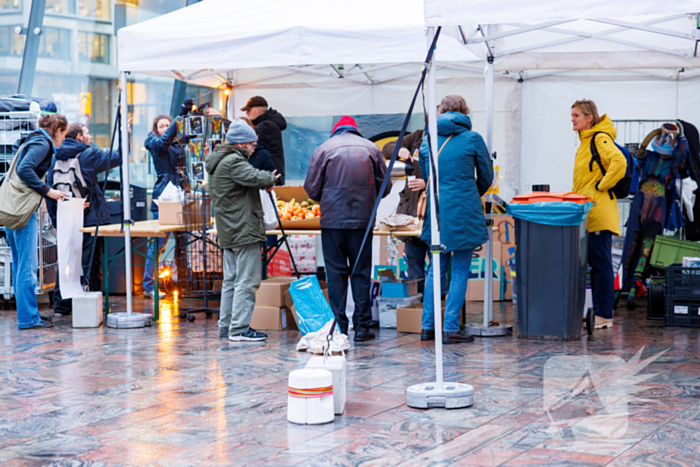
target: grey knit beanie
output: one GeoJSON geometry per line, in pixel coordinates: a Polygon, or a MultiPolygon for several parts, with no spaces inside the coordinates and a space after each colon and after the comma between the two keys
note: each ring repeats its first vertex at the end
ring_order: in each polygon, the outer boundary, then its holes
{"type": "Polygon", "coordinates": [[[231,122],[228,132],[226,134],[226,144],[239,144],[244,143],[257,142],[258,138],[254,130],[244,121],[240,119],[236,119],[231,122]]]}

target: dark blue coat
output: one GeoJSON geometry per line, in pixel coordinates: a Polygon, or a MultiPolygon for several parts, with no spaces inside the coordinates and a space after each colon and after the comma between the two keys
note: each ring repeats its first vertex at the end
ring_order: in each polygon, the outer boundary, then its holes
{"type": "MultiPolygon", "coordinates": [[[[84,226],[106,225],[111,223],[111,218],[105,197],[97,177],[98,174],[119,166],[121,162],[119,151],[105,151],[87,146],[83,143],[71,138],[66,138],[51,161],[51,167],[47,177],[47,182],[51,187],[53,183],[53,171],[57,160],[66,160],[73,157],[78,156],[81,172],[89,191],[89,198],[90,206],[85,213],[84,226]]],[[[48,210],[55,227],[57,204],[55,200],[47,199],[47,206],[48,210]]]]}
{"type": "MultiPolygon", "coordinates": [[[[449,252],[475,249],[487,241],[488,235],[481,199],[491,185],[494,173],[491,158],[482,137],[476,132],[471,131],[472,126],[469,116],[456,112],[446,112],[437,118],[438,135],[438,150],[449,136],[453,135],[438,157],[440,215],[440,234],[441,242],[449,252]]],[[[420,151],[420,166],[424,178],[427,183],[429,171],[428,148],[427,138],[424,138],[420,151]]],[[[430,201],[428,207],[422,233],[423,241],[431,245],[430,201]]]]}
{"type": "Polygon", "coordinates": [[[55,152],[53,141],[44,130],[39,129],[33,132],[15,144],[14,150],[17,151],[22,144],[26,144],[22,152],[19,156],[16,168],[17,175],[27,186],[45,197],[50,189],[49,185],[41,180],[49,169],[51,163],[51,159],[55,152]]]}
{"type": "MultiPolygon", "coordinates": [[[[185,186],[187,182],[187,178],[177,173],[177,167],[186,167],[186,158],[185,151],[181,144],[174,139],[177,133],[177,124],[174,118],[170,125],[161,137],[152,132],[149,133],[145,142],[145,146],[151,156],[156,171],[157,177],[152,194],[152,199],[157,200],[169,182],[171,182],[176,186],[185,186]]],[[[158,206],[152,202],[151,209],[152,212],[158,212],[158,206]]]]}
{"type": "Polygon", "coordinates": [[[263,143],[258,143],[258,144],[255,150],[248,160],[251,165],[257,169],[272,172],[276,169],[272,159],[268,146],[263,143]]]}

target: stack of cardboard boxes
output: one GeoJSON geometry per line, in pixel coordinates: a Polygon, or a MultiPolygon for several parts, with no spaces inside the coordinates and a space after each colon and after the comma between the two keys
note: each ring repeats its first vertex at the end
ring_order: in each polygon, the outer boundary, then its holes
{"type": "Polygon", "coordinates": [[[297,329],[295,323],[295,319],[290,308],[285,304],[285,295],[288,291],[290,284],[296,278],[285,276],[281,277],[272,277],[263,281],[256,294],[256,303],[250,325],[253,328],[257,330],[290,330],[297,329]]]}
{"type": "MultiPolygon", "coordinates": [[[[511,266],[515,256],[515,238],[514,221],[511,216],[498,215],[494,217],[493,236],[493,297],[494,301],[512,300],[513,298],[511,266]]],[[[485,254],[485,245],[482,245],[475,250],[473,255],[466,299],[468,301],[484,301],[485,269],[486,265],[485,254]]]]}

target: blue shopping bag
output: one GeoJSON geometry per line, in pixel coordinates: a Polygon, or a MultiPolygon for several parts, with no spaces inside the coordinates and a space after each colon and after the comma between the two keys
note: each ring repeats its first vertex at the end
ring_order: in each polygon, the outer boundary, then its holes
{"type": "Polygon", "coordinates": [[[299,329],[302,335],[320,330],[324,325],[335,318],[334,314],[320,287],[317,277],[315,275],[303,278],[293,282],[290,286],[289,290],[296,310],[299,329]]]}

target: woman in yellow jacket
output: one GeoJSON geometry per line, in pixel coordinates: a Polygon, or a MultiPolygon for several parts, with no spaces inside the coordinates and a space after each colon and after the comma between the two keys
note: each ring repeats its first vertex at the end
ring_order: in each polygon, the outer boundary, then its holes
{"type": "Polygon", "coordinates": [[[591,198],[595,204],[588,216],[589,239],[588,244],[588,263],[591,268],[591,280],[593,299],[593,305],[596,317],[596,328],[612,327],[614,300],[614,275],[612,263],[612,235],[620,235],[619,228],[620,223],[617,198],[610,190],[624,177],[627,167],[626,158],[615,145],[616,130],[608,115],[599,116],[595,103],[590,100],[579,100],[572,105],[571,116],[574,131],[578,131],[581,142],[576,154],[574,173],[573,191],[591,198]],[[605,176],[597,163],[592,162],[591,143],[594,134],[596,147],[605,171],[605,176]]]}

